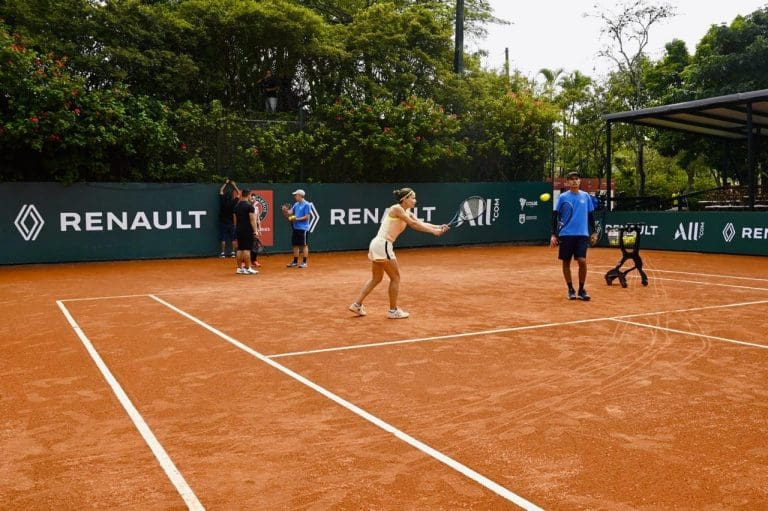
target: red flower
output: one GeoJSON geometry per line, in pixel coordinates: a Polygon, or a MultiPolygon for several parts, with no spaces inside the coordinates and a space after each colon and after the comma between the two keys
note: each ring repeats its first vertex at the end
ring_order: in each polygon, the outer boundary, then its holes
{"type": "Polygon", "coordinates": [[[75,108],[73,111],[76,116],[79,116],[81,112],[79,108],[75,108]]]}
{"type": "Polygon", "coordinates": [[[187,144],[181,143],[179,146],[182,151],[186,151],[188,148],[187,144]]]}
{"type": "Polygon", "coordinates": [[[49,139],[53,142],[58,142],[62,139],[61,138],[59,134],[54,133],[49,136],[49,139]]]}
{"type": "Polygon", "coordinates": [[[383,130],[386,133],[391,131],[392,130],[388,127],[384,127],[383,130]]]}
{"type": "Polygon", "coordinates": [[[33,116],[29,118],[29,121],[33,123],[37,123],[39,122],[39,118],[37,116],[33,116]]]}

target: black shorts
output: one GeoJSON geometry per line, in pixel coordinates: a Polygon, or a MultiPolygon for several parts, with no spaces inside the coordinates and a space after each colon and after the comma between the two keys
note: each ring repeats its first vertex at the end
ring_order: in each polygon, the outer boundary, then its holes
{"type": "Polygon", "coordinates": [[[308,245],[309,231],[297,229],[293,229],[292,236],[292,246],[304,246],[308,245]]]}
{"type": "Polygon", "coordinates": [[[235,224],[220,223],[219,228],[219,240],[225,242],[232,242],[235,238],[235,224]]]}
{"type": "Polygon", "coordinates": [[[563,236],[559,238],[559,259],[566,261],[570,261],[572,258],[581,259],[586,258],[587,250],[589,243],[589,236],[563,236]]]}
{"type": "Polygon", "coordinates": [[[238,250],[252,250],[254,246],[254,236],[253,232],[244,232],[238,231],[237,234],[238,250]]]}

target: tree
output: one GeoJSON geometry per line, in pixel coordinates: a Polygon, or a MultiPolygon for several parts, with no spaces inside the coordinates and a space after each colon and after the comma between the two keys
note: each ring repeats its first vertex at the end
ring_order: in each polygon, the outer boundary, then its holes
{"type": "Polygon", "coordinates": [[[686,87],[697,91],[698,97],[708,97],[768,88],[768,75],[765,71],[768,67],[768,7],[758,10],[745,17],[737,16],[730,25],[713,25],[698,44],[690,66],[685,73],[686,87]]]}
{"type": "MultiPolygon", "coordinates": [[[[676,15],[674,9],[668,4],[653,5],[646,0],[634,0],[620,3],[616,12],[611,11],[594,14],[604,23],[600,33],[609,37],[612,44],[602,49],[598,54],[613,61],[616,66],[613,80],[626,82],[627,94],[626,98],[628,109],[633,110],[640,109],[646,105],[648,97],[644,88],[643,69],[648,62],[645,50],[650,40],[650,30],[656,24],[676,15]]],[[[636,171],[638,175],[638,195],[644,195],[646,178],[643,163],[644,134],[641,127],[633,126],[636,154],[636,171]]]]}

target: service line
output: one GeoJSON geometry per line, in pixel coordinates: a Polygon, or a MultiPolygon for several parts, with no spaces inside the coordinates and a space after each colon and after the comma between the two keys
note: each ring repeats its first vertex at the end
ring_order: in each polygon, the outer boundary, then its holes
{"type": "Polygon", "coordinates": [[[505,499],[528,511],[543,511],[541,508],[497,483],[480,474],[472,469],[411,436],[372,414],[281,364],[258,352],[201,320],[166,301],[154,295],[148,295],[153,299],[204,328],[222,339],[327,398],[351,412],[389,433],[429,456],[444,464],[476,482],[505,499]]]}

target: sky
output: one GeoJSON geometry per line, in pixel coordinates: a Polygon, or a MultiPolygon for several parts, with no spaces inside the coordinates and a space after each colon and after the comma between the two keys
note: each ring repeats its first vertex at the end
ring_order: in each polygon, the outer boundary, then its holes
{"type": "MultiPolygon", "coordinates": [[[[605,76],[615,65],[608,59],[596,55],[610,40],[600,34],[601,21],[593,17],[583,17],[584,13],[607,11],[615,12],[617,3],[598,0],[488,0],[496,17],[512,22],[509,26],[490,25],[488,37],[483,41],[466,41],[465,51],[472,52],[480,48],[490,53],[482,62],[486,68],[502,70],[504,65],[504,49],[508,46],[511,69],[519,69],[523,76],[541,81],[538,71],[543,68],[563,69],[566,74],[579,69],[583,74],[596,78],[605,76]]],[[[768,5],[768,0],[666,0],[677,12],[676,16],[656,23],[651,30],[646,53],[654,60],[662,57],[665,44],[676,38],[685,41],[690,54],[694,53],[697,44],[713,24],[729,24],[738,15],[746,15],[768,5]]],[[[657,6],[661,0],[651,0],[657,6]]]]}

